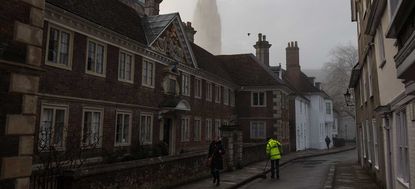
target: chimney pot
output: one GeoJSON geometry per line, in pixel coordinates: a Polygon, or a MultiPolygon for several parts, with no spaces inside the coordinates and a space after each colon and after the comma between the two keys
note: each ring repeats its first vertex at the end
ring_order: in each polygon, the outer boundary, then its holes
{"type": "Polygon", "coordinates": [[[261,41],[262,39],[262,33],[259,33],[258,36],[258,41],[261,41]]]}
{"type": "Polygon", "coordinates": [[[295,47],[298,47],[298,44],[296,40],[295,43],[295,47]]]}
{"type": "Polygon", "coordinates": [[[266,35],[263,35],[263,41],[266,41],[266,35]]]}

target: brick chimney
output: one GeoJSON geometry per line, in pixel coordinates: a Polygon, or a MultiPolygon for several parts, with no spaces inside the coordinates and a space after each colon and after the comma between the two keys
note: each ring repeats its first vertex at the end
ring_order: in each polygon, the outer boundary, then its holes
{"type": "Polygon", "coordinates": [[[194,41],[194,35],[195,35],[197,31],[192,27],[192,23],[190,22],[185,23],[183,22],[184,29],[186,34],[189,41],[193,43],[194,41]]]}
{"type": "Polygon", "coordinates": [[[288,46],[286,49],[286,61],[287,77],[291,80],[295,82],[296,81],[298,81],[301,76],[301,70],[299,60],[299,50],[297,41],[293,42],[289,42],[288,45],[288,46]]]}
{"type": "Polygon", "coordinates": [[[144,9],[146,15],[149,16],[159,15],[159,7],[160,3],[164,0],[145,0],[144,9]]]}
{"type": "Polygon", "coordinates": [[[256,56],[260,62],[266,65],[267,66],[269,66],[269,49],[272,45],[266,40],[266,36],[259,33],[258,36],[258,40],[254,46],[254,47],[256,50],[256,56]]]}

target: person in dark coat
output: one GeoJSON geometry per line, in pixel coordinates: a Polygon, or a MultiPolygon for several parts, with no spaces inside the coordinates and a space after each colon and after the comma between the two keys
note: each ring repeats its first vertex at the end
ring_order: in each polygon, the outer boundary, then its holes
{"type": "Polygon", "coordinates": [[[327,135],[325,139],[325,140],[327,147],[327,149],[329,149],[331,141],[329,137],[327,135]]]}
{"type": "Polygon", "coordinates": [[[209,151],[208,155],[210,159],[211,157],[211,173],[213,177],[213,183],[216,183],[216,187],[220,185],[220,171],[223,170],[223,154],[225,153],[221,138],[217,138],[219,139],[216,141],[212,141],[209,147],[209,151]]]}

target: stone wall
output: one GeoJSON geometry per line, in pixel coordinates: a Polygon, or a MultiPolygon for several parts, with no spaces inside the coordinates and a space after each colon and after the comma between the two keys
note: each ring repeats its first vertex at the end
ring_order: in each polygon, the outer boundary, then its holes
{"type": "Polygon", "coordinates": [[[193,181],[210,175],[210,169],[205,166],[205,161],[207,157],[207,152],[201,152],[199,153],[190,153],[179,156],[160,157],[156,158],[141,160],[102,165],[94,167],[86,168],[71,172],[67,174],[65,185],[67,189],[115,189],[119,188],[128,189],[169,188],[169,187],[193,181]]]}
{"type": "Polygon", "coordinates": [[[262,144],[244,144],[243,148],[243,152],[242,159],[243,166],[256,162],[261,161],[266,159],[266,144],[264,143],[262,144]]]}
{"type": "Polygon", "coordinates": [[[37,93],[39,86],[39,76],[43,71],[39,68],[42,52],[42,45],[44,0],[3,0],[0,4],[0,37],[0,124],[0,188],[15,189],[29,189],[30,178],[32,170],[33,138],[36,116],[36,105],[38,101],[37,93]]]}

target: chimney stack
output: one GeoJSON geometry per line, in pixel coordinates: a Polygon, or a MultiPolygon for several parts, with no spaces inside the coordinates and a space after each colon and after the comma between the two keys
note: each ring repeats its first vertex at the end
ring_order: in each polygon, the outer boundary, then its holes
{"type": "Polygon", "coordinates": [[[315,87],[319,89],[320,91],[321,89],[321,82],[315,82],[315,87]]]}
{"type": "Polygon", "coordinates": [[[272,45],[267,41],[266,40],[266,36],[261,33],[259,33],[258,36],[258,40],[254,46],[254,47],[256,50],[256,56],[260,62],[267,66],[269,66],[269,49],[272,45]]]}
{"type": "Polygon", "coordinates": [[[289,80],[299,80],[299,79],[301,75],[301,70],[299,60],[299,49],[297,41],[294,42],[292,41],[288,43],[288,47],[286,49],[286,61],[287,77],[291,79],[289,80]]]}
{"type": "Polygon", "coordinates": [[[185,23],[183,22],[184,29],[188,39],[190,42],[194,43],[194,35],[198,32],[192,27],[192,23],[190,22],[185,23]]]}
{"type": "Polygon", "coordinates": [[[159,15],[159,7],[160,3],[164,0],[145,0],[144,11],[145,9],[145,13],[148,17],[149,16],[159,15]]]}

